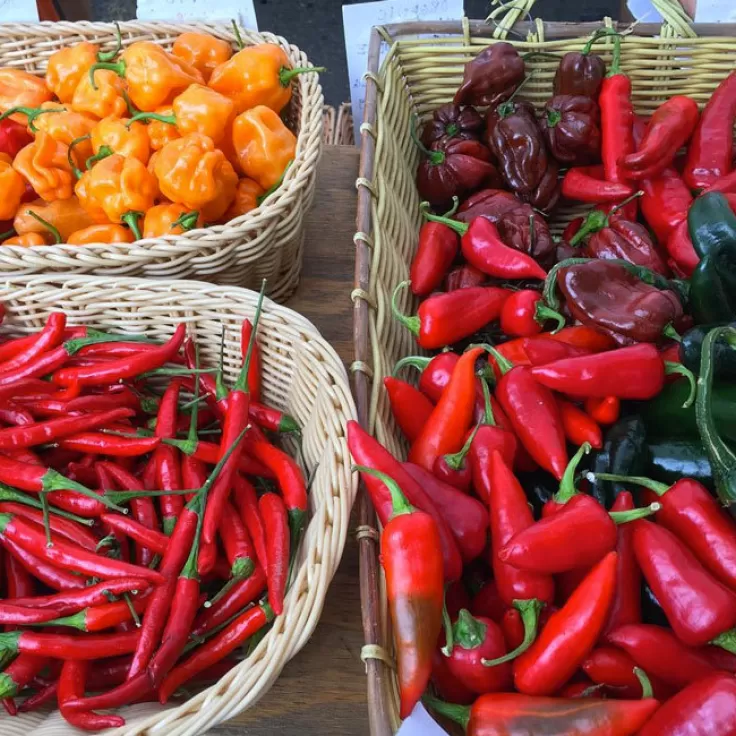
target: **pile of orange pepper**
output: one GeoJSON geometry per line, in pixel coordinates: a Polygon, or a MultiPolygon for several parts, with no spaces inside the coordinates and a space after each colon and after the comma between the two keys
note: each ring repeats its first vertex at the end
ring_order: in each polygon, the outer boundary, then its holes
{"type": "Polygon", "coordinates": [[[292,97],[291,83],[295,75],[315,68],[291,68],[287,54],[277,45],[242,46],[235,52],[229,43],[206,33],[184,32],[175,41],[170,52],[150,41],[136,41],[121,51],[120,31],[116,50],[103,53],[98,45],[85,41],[52,54],[44,79],[17,68],[0,68],[0,232],[3,245],[119,243],[183,233],[192,228],[225,223],[254,209],[281,181],[296,152],[296,137],[279,116],[292,97]],[[3,151],[3,126],[20,126],[29,143],[20,149],[3,151]]]}

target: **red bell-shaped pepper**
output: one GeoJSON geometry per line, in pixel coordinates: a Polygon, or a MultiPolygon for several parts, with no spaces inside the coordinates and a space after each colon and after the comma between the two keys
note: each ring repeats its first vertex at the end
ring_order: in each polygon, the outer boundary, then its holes
{"type": "Polygon", "coordinates": [[[506,300],[501,311],[500,322],[501,329],[505,335],[527,337],[541,333],[545,323],[550,320],[556,321],[558,330],[565,326],[565,319],[561,314],[548,308],[544,303],[542,295],[537,291],[526,289],[515,292],[506,300]]]}
{"type": "Polygon", "coordinates": [[[468,455],[473,442],[481,425],[477,424],[473,430],[469,432],[461,449],[456,453],[451,453],[440,456],[435,460],[433,471],[434,476],[464,492],[469,491],[472,480],[472,473],[468,455]]]}

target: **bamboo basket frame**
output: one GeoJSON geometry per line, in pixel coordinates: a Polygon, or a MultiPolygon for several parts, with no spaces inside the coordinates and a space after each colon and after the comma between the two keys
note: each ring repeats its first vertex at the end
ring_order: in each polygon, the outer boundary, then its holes
{"type": "MultiPolygon", "coordinates": [[[[138,276],[161,279],[192,278],[258,289],[263,278],[269,281],[269,296],[284,301],[296,287],[301,269],[304,217],[313,200],[317,166],[321,152],[323,96],[317,73],[298,75],[293,83],[294,96],[283,115],[297,135],[297,150],[294,162],[286,173],[283,184],[256,209],[225,224],[192,230],[183,235],[143,239],[131,244],[57,245],[25,247],[4,245],[0,250],[0,273],[16,275],[38,273],[90,273],[113,276],[138,276]]],[[[114,45],[116,25],[109,23],[63,22],[32,24],[0,24],[0,66],[20,68],[35,74],[44,74],[48,57],[63,46],[87,40],[111,49],[114,45]]],[[[180,24],[132,21],[120,23],[124,47],[141,40],[154,41],[169,49],[179,34],[186,31],[206,31],[235,45],[235,37],[232,27],[216,23],[180,24]]],[[[311,66],[310,62],[300,49],[278,35],[243,30],[241,34],[245,44],[272,43],[283,48],[293,66],[311,66]]]]}
{"type": "MultiPolygon", "coordinates": [[[[540,20],[513,24],[533,6],[533,0],[507,3],[507,16],[494,12],[501,20],[493,26],[481,21],[405,23],[373,28],[369,50],[364,121],[361,127],[362,148],[358,186],[355,281],[353,290],[355,359],[351,369],[360,423],[393,452],[403,456],[406,449],[391,415],[382,380],[400,357],[418,351],[411,334],[391,318],[390,299],[394,287],[408,276],[409,263],[417,243],[421,220],[414,176],[420,156],[408,135],[413,115],[425,121],[437,106],[450,100],[461,80],[464,64],[494,40],[506,39],[524,51],[546,51],[560,54],[580,48],[601,23],[545,23],[540,20]],[[388,51],[381,60],[381,46],[388,43],[388,51]],[[513,25],[513,37],[505,38],[513,25]]],[[[736,24],[688,24],[679,5],[670,9],[665,25],[639,24],[622,41],[622,67],[632,78],[634,104],[638,113],[650,113],[665,99],[674,94],[688,94],[702,104],[725,75],[736,67],[736,24]]],[[[371,736],[389,736],[399,728],[398,695],[383,577],[377,557],[379,532],[368,494],[362,492],[359,501],[359,544],[362,614],[365,643],[363,657],[366,667],[371,736]]],[[[527,61],[527,67],[539,70],[520,96],[540,106],[550,95],[556,60],[538,58],[527,61]]],[[[552,230],[559,231],[579,210],[561,211],[552,221],[552,230]]],[[[596,50],[610,63],[611,42],[597,44],[596,50]]],[[[417,306],[406,293],[398,306],[407,313],[417,306]]],[[[626,26],[604,19],[604,24],[623,31],[626,26]]]]}
{"type": "MultiPolygon", "coordinates": [[[[329,584],[337,569],[348,533],[351,509],[357,490],[357,477],[352,473],[344,426],[356,413],[345,368],[336,353],[307,319],[287,308],[266,299],[259,325],[258,337],[263,359],[263,400],[292,414],[303,428],[303,454],[307,473],[314,473],[309,499],[309,521],[298,555],[293,581],[286,597],[284,614],[278,618],[250,656],[232,669],[220,681],[182,703],[166,706],[148,703],[120,709],[127,722],[123,728],[104,732],[114,736],[199,736],[217,724],[251,707],[266,693],[285,665],[308,641],[320,617],[329,584]]],[[[240,368],[240,325],[246,316],[252,320],[259,295],[244,289],[187,281],[153,281],[141,279],[49,275],[8,277],[0,283],[0,302],[8,309],[0,333],[22,334],[41,329],[50,311],[63,310],[71,323],[166,340],[180,321],[187,323],[189,334],[198,339],[203,364],[218,364],[221,328],[225,327],[225,370],[227,382],[233,383],[240,368]]],[[[57,712],[46,711],[13,717],[0,714],[0,732],[5,736],[65,736],[84,733],[68,725],[57,712]]]]}

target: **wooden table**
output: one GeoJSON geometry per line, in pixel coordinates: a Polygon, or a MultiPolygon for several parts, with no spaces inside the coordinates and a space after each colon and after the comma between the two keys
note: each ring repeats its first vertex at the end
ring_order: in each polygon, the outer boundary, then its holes
{"type": "MultiPolygon", "coordinates": [[[[320,623],[308,644],[286,667],[268,694],[252,709],[209,732],[216,736],[265,735],[298,736],[366,736],[368,729],[365,673],[359,654],[363,643],[360,610],[357,543],[352,533],[348,539],[342,562],[330,588],[320,623]]],[[[354,256],[355,183],[358,169],[359,149],[348,146],[326,146],[320,165],[315,202],[307,221],[303,272],[299,288],[287,305],[310,319],[348,365],[352,358],[352,312],[350,298],[353,280],[354,256]]]]}

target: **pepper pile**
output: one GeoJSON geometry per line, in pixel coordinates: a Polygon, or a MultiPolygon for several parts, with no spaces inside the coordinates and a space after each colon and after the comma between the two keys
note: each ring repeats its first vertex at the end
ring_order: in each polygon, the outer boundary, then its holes
{"type": "Polygon", "coordinates": [[[277,189],[296,152],[296,138],[279,116],[291,99],[294,76],[317,68],[291,68],[287,54],[275,44],[244,46],[233,23],[241,49],[235,53],[229,43],[205,33],[184,32],[174,42],[170,53],[151,41],[137,41],[121,51],[121,35],[114,51],[102,52],[97,44],[83,42],[51,54],[44,79],[17,68],[0,68],[0,228],[2,244],[27,246],[55,244],[130,243],[141,238],[177,235],[194,228],[225,223],[252,210],[277,189]]]}
{"type": "Polygon", "coordinates": [[[0,342],[0,549],[4,594],[0,607],[0,663],[0,698],[8,713],[27,712],[55,702],[70,725],[89,731],[124,725],[122,717],[94,713],[136,702],[168,699],[187,683],[214,681],[235,664],[241,645],[255,645],[271,621],[282,613],[291,565],[307,516],[307,487],[299,464],[271,439],[300,430],[293,418],[261,402],[261,356],[256,337],[263,293],[254,322],[242,322],[243,367],[233,388],[225,386],[221,369],[200,368],[197,347],[180,324],[165,344],[68,325],[63,313],[52,313],[39,333],[0,342]],[[14,696],[27,697],[17,708],[14,696]]]}
{"type": "Polygon", "coordinates": [[[580,52],[563,56],[555,78],[555,93],[539,121],[535,109],[515,96],[524,80],[524,61],[509,43],[496,43],[468,64],[454,102],[437,110],[422,132],[420,145],[427,151],[416,175],[425,221],[410,275],[394,292],[393,313],[435,357],[404,357],[384,382],[393,415],[411,450],[403,463],[355,423],[348,425],[349,446],[382,525],[381,556],[395,639],[402,718],[408,717],[419,700],[476,734],[590,734],[611,736],[707,733],[736,734],[736,428],[735,415],[736,339],[736,217],[722,192],[736,179],[731,167],[736,98],[736,71],[723,82],[701,115],[693,101],[679,96],[666,101],[641,129],[632,110],[630,81],[619,69],[620,37],[609,74],[591,48],[601,31],[580,52]],[[559,196],[602,205],[555,243],[542,213],[552,211],[559,196]],[[407,285],[422,300],[415,317],[400,313],[398,298],[407,285]],[[417,386],[396,377],[406,366],[420,369],[417,386]],[[689,239],[690,264],[672,238],[689,239]],[[689,141],[686,159],[677,153],[689,141]],[[694,199],[690,189],[708,189],[694,199]]]}

